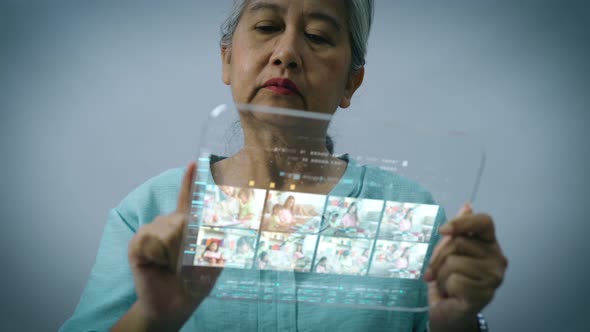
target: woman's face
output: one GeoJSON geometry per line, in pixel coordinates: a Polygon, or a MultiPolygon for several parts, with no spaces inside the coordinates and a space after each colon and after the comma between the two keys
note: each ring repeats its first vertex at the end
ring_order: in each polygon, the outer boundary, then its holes
{"type": "Polygon", "coordinates": [[[234,194],[234,187],[226,186],[220,186],[221,191],[226,195],[229,196],[233,196],[234,194]]]}
{"type": "Polygon", "coordinates": [[[216,242],[213,242],[210,247],[210,250],[216,252],[218,250],[218,246],[216,242]]]}
{"type": "Polygon", "coordinates": [[[295,201],[294,197],[289,197],[286,201],[284,205],[287,208],[292,208],[294,205],[295,201]]]}
{"type": "Polygon", "coordinates": [[[248,2],[234,34],[231,47],[222,49],[223,82],[231,86],[234,102],[307,110],[325,113],[333,113],[338,106],[345,108],[349,106],[352,95],[362,82],[364,70],[351,75],[351,50],[349,34],[347,8],[343,0],[252,0],[248,2]]]}

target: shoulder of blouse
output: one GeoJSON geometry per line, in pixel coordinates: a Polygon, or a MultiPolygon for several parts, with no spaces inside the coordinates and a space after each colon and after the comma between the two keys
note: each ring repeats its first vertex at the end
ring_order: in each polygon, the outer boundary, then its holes
{"type": "Polygon", "coordinates": [[[175,168],[163,172],[149,179],[128,194],[115,209],[134,231],[142,225],[150,222],[159,215],[170,213],[174,211],[177,203],[177,198],[185,168],[175,168]]]}

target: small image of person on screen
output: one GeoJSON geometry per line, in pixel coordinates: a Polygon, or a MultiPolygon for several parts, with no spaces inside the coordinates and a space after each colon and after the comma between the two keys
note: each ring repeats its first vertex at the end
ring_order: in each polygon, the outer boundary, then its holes
{"type": "Polygon", "coordinates": [[[342,227],[358,227],[359,225],[358,210],[357,205],[355,202],[351,203],[346,212],[342,218],[341,223],[342,227]]]}
{"type": "Polygon", "coordinates": [[[257,261],[257,268],[260,269],[266,269],[270,267],[270,262],[268,257],[268,253],[266,251],[262,251],[259,255],[257,261]]]}
{"type": "Polygon", "coordinates": [[[408,268],[409,264],[410,251],[411,247],[406,247],[403,251],[400,257],[398,257],[395,261],[395,268],[398,269],[404,269],[408,268]]]}
{"type": "Polygon", "coordinates": [[[295,199],[295,197],[291,195],[287,198],[282,207],[282,208],[279,213],[279,217],[282,225],[290,225],[295,222],[294,221],[295,199]]]}
{"type": "Polygon", "coordinates": [[[211,241],[206,247],[201,256],[201,260],[208,263],[212,266],[223,266],[224,259],[222,254],[219,250],[219,245],[217,241],[211,241]]]}
{"type": "Polygon", "coordinates": [[[325,195],[319,195],[296,192],[274,191],[269,191],[267,196],[262,224],[262,229],[268,231],[311,233],[316,232],[321,222],[321,215],[317,212],[322,210],[325,199],[325,195]]]}
{"type": "Polygon", "coordinates": [[[281,211],[283,207],[279,204],[275,204],[272,208],[272,212],[270,218],[269,224],[268,225],[268,229],[273,231],[281,229],[282,222],[280,216],[281,211]]]}
{"type": "Polygon", "coordinates": [[[236,192],[235,187],[229,186],[220,185],[219,188],[222,194],[222,199],[227,198],[235,198],[236,194],[236,192]]]}
{"type": "Polygon", "coordinates": [[[387,212],[390,216],[390,222],[393,223],[397,223],[397,219],[398,220],[403,217],[404,213],[403,212],[403,204],[401,203],[397,203],[399,204],[394,205],[389,208],[387,212]]]}
{"type": "Polygon", "coordinates": [[[325,257],[321,257],[317,264],[316,264],[314,268],[314,272],[319,273],[328,273],[328,264],[327,257],[323,256],[325,257]]]}
{"type": "Polygon", "coordinates": [[[295,271],[304,272],[309,271],[310,258],[306,257],[306,256],[303,249],[303,244],[297,242],[295,250],[293,254],[293,268],[295,271]]]}
{"type": "Polygon", "coordinates": [[[391,244],[388,249],[384,256],[384,260],[388,262],[393,262],[399,257],[398,248],[395,244],[391,244]]]}
{"type": "Polygon", "coordinates": [[[343,197],[333,196],[328,199],[327,212],[329,229],[327,229],[325,234],[339,237],[364,238],[370,238],[376,235],[382,208],[384,203],[382,200],[366,199],[359,199],[348,197],[343,197]]]}
{"type": "Polygon", "coordinates": [[[251,221],[255,217],[254,208],[254,195],[252,189],[246,189],[244,188],[239,190],[238,195],[240,205],[239,209],[238,218],[240,223],[246,227],[250,227],[251,221]]]}
{"type": "Polygon", "coordinates": [[[414,212],[414,208],[409,208],[406,212],[403,218],[399,222],[399,230],[405,232],[411,231],[413,223],[414,212]]]}
{"type": "Polygon", "coordinates": [[[234,220],[239,211],[239,203],[237,197],[237,192],[236,188],[229,186],[221,186],[217,187],[209,188],[206,197],[206,211],[203,223],[211,225],[230,223],[234,220]],[[218,198],[215,197],[218,193],[218,198]]]}
{"type": "Polygon", "coordinates": [[[359,266],[354,264],[355,263],[352,257],[351,252],[350,250],[344,250],[341,254],[339,258],[339,262],[340,268],[339,273],[353,274],[357,274],[359,269],[359,266]]]}
{"type": "Polygon", "coordinates": [[[251,263],[253,252],[253,246],[250,238],[245,236],[241,236],[237,241],[235,251],[230,260],[232,264],[237,267],[246,268],[251,267],[251,263]]]}
{"type": "Polygon", "coordinates": [[[336,228],[340,226],[341,225],[340,223],[339,214],[337,213],[332,213],[329,219],[329,227],[334,228],[336,228]]]}
{"type": "Polygon", "coordinates": [[[294,213],[295,205],[295,197],[292,195],[290,195],[285,201],[283,207],[288,210],[292,213],[294,213]]]}
{"type": "Polygon", "coordinates": [[[295,251],[293,256],[295,261],[299,260],[305,257],[305,256],[303,253],[303,245],[301,244],[297,244],[296,247],[295,251]]]}

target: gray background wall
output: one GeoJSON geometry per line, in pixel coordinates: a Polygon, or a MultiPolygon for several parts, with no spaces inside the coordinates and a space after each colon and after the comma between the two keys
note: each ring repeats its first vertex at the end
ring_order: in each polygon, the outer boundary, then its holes
{"type": "MultiPolygon", "coordinates": [[[[1,1],[0,8],[0,163],[2,221],[0,228],[1,267],[0,329],[34,331],[55,330],[72,313],[93,263],[108,209],[116,204],[134,187],[165,169],[186,164],[193,157],[197,135],[194,131],[209,109],[230,97],[228,89],[221,83],[217,44],[219,24],[229,8],[229,1],[106,1],[1,1]]],[[[590,188],[588,175],[590,134],[585,130],[590,124],[590,6],[583,1],[538,0],[500,1],[376,1],[376,20],[370,42],[366,80],[350,110],[365,117],[425,122],[450,128],[466,128],[479,134],[487,146],[488,162],[476,208],[494,214],[499,237],[510,263],[505,282],[485,312],[495,331],[578,331],[587,329],[586,317],[590,314],[588,273],[590,221],[585,209],[590,188]]]]}

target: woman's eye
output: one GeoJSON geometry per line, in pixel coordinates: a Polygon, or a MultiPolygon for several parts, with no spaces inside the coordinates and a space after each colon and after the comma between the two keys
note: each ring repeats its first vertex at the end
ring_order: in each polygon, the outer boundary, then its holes
{"type": "Polygon", "coordinates": [[[265,33],[272,33],[277,32],[280,28],[277,27],[272,25],[263,25],[259,26],[256,26],[255,28],[258,32],[265,33]]]}
{"type": "Polygon", "coordinates": [[[319,44],[329,44],[329,41],[325,38],[315,34],[307,33],[305,34],[308,39],[314,43],[319,44]]]}

